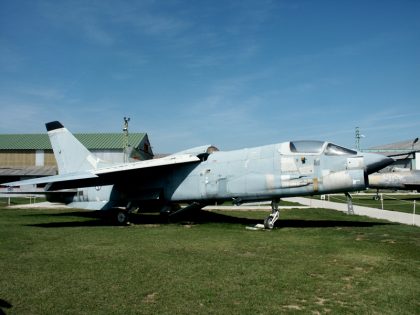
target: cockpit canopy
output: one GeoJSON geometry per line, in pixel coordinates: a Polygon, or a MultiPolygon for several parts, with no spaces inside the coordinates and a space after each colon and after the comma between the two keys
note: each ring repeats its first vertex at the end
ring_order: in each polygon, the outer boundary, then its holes
{"type": "Polygon", "coordinates": [[[290,142],[290,148],[291,152],[296,153],[321,153],[324,145],[324,142],[320,141],[292,141],[294,142],[290,142]]]}
{"type": "Polygon", "coordinates": [[[357,153],[356,151],[345,148],[331,143],[329,143],[326,148],[324,152],[327,155],[357,155],[357,153]]]}
{"type": "Polygon", "coordinates": [[[331,156],[344,155],[357,155],[357,152],[331,143],[329,143],[325,146],[326,142],[320,141],[291,141],[290,144],[290,151],[294,153],[306,153],[319,154],[323,152],[327,155],[331,156]]]}

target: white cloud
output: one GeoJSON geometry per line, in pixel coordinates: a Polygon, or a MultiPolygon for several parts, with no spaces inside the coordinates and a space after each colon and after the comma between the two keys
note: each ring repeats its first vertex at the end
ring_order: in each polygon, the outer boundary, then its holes
{"type": "Polygon", "coordinates": [[[30,87],[26,88],[20,88],[16,89],[17,93],[34,97],[42,99],[42,100],[55,101],[63,99],[65,96],[63,91],[50,87],[30,87]]]}

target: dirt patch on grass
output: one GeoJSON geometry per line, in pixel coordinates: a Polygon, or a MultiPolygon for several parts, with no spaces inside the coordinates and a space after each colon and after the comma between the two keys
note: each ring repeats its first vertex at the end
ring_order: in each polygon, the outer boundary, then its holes
{"type": "Polygon", "coordinates": [[[292,310],[303,310],[304,308],[303,306],[295,305],[284,305],[283,308],[284,308],[292,310]]]}
{"type": "Polygon", "coordinates": [[[324,298],[317,297],[316,299],[318,300],[315,302],[315,304],[323,306],[325,303],[326,301],[327,303],[328,299],[324,299],[324,298]]]}
{"type": "Polygon", "coordinates": [[[157,292],[153,292],[153,293],[148,294],[143,298],[143,302],[148,304],[155,303],[157,298],[158,293],[157,292]]]}
{"type": "Polygon", "coordinates": [[[380,241],[384,243],[395,244],[396,242],[396,241],[392,239],[387,239],[380,241]]]}

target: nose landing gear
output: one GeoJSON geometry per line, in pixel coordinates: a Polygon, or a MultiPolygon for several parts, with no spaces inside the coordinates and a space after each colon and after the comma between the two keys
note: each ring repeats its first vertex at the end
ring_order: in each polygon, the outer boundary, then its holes
{"type": "Polygon", "coordinates": [[[271,213],[268,217],[265,218],[264,223],[264,228],[267,229],[273,229],[275,222],[278,220],[280,212],[279,211],[278,206],[280,199],[273,199],[271,203],[272,212],[271,213]]]}

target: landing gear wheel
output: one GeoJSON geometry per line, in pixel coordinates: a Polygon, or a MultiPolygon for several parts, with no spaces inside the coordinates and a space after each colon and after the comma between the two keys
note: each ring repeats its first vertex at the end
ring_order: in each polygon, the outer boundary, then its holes
{"type": "Polygon", "coordinates": [[[273,222],[273,218],[270,216],[272,215],[268,216],[266,219],[265,217],[264,224],[265,229],[273,229],[274,225],[273,222]]]}
{"type": "Polygon", "coordinates": [[[264,227],[267,229],[273,229],[275,223],[278,219],[279,218],[279,214],[278,205],[280,200],[278,199],[273,199],[271,203],[272,212],[269,216],[265,218],[264,223],[264,227]]]}
{"type": "Polygon", "coordinates": [[[129,222],[129,216],[128,211],[124,210],[117,210],[116,213],[116,220],[119,225],[127,225],[129,222]]]}

